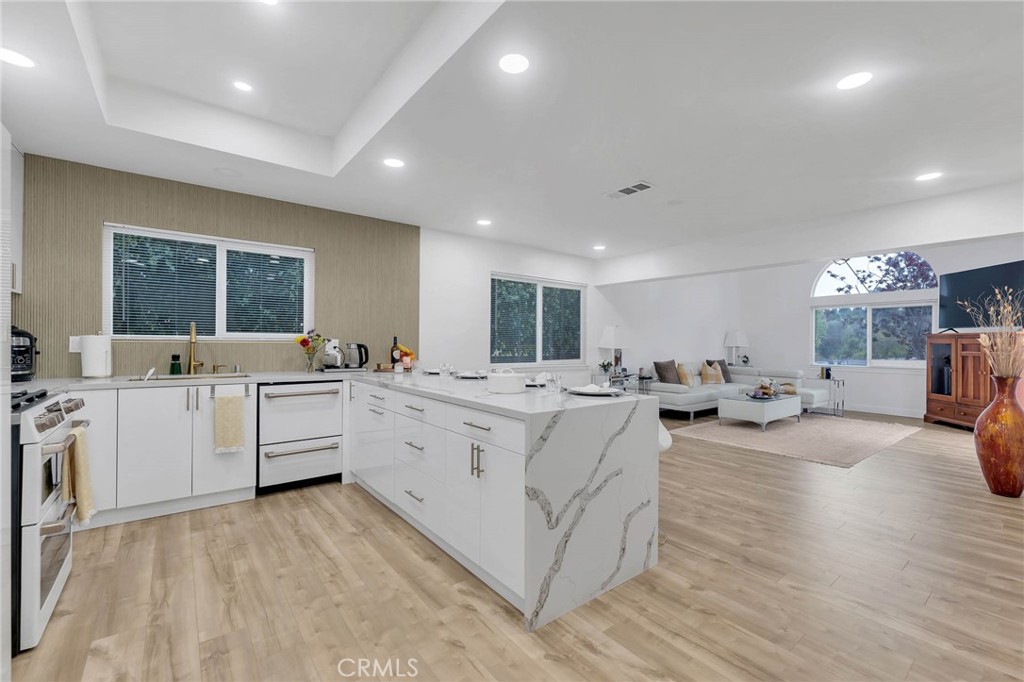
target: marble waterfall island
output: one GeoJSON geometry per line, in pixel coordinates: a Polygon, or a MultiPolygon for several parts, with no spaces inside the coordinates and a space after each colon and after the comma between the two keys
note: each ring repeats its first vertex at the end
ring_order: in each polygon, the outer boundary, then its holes
{"type": "Polygon", "coordinates": [[[651,396],[585,397],[536,389],[513,395],[487,393],[486,382],[433,376],[372,374],[353,378],[356,390],[350,403],[350,437],[346,442],[354,480],[384,502],[524,613],[524,628],[534,630],[656,565],[658,545],[658,401],[651,396]]]}

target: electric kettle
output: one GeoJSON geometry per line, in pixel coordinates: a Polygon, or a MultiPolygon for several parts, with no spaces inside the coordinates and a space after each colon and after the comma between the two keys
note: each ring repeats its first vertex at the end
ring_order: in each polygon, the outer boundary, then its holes
{"type": "Polygon", "coordinates": [[[369,359],[368,346],[362,343],[348,342],[345,346],[345,359],[344,368],[361,368],[367,365],[369,359]]]}

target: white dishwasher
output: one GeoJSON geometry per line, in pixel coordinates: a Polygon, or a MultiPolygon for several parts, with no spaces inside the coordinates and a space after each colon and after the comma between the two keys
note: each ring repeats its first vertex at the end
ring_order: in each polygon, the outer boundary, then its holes
{"type": "Polygon", "coordinates": [[[344,381],[264,385],[259,386],[259,443],[258,488],[262,489],[283,484],[329,476],[340,476],[343,470],[344,381]]]}

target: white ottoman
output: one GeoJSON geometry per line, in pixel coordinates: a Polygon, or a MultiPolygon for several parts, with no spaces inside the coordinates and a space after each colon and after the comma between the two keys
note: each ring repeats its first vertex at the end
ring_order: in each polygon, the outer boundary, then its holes
{"type": "Polygon", "coordinates": [[[755,399],[742,395],[723,397],[718,400],[718,410],[719,424],[725,418],[749,421],[760,424],[763,432],[769,422],[795,416],[800,422],[801,404],[801,397],[794,395],[787,395],[765,400],[755,399]]]}

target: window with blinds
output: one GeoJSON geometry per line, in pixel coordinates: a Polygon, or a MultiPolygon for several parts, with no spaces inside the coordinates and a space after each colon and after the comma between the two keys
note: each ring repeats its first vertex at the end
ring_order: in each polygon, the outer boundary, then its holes
{"type": "Polygon", "coordinates": [[[581,286],[497,276],[491,276],[491,362],[499,364],[582,361],[583,297],[581,286]]]}
{"type": "Polygon", "coordinates": [[[191,323],[195,321],[198,335],[210,338],[241,338],[264,339],[289,338],[312,327],[313,250],[109,224],[104,226],[104,325],[106,333],[121,337],[186,337],[191,323]]]}

